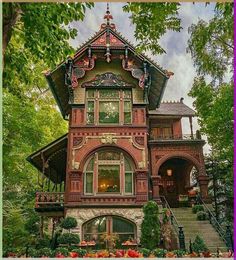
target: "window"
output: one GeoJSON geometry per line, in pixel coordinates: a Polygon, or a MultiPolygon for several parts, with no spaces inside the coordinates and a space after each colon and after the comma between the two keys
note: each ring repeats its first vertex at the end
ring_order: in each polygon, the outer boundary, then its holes
{"type": "Polygon", "coordinates": [[[86,91],[86,118],[87,124],[132,124],[132,111],[131,94],[131,90],[114,90],[106,89],[92,90],[90,89],[86,91]]]}
{"type": "Polygon", "coordinates": [[[168,125],[164,126],[161,126],[153,128],[152,127],[151,133],[151,137],[154,139],[172,139],[173,137],[172,131],[172,127],[168,125]]]}
{"type": "Polygon", "coordinates": [[[89,195],[114,194],[127,195],[131,195],[134,193],[133,174],[133,169],[129,159],[124,156],[123,153],[110,150],[102,150],[99,152],[94,154],[89,160],[85,168],[84,177],[84,190],[85,194],[89,195]]]}
{"type": "Polygon", "coordinates": [[[123,218],[115,216],[102,216],[89,221],[89,222],[85,223],[83,227],[83,239],[87,241],[92,241],[92,240],[96,242],[100,248],[105,248],[106,244],[103,238],[103,234],[105,234],[105,233],[109,235],[115,234],[118,236],[118,240],[116,242],[116,247],[120,247],[122,243],[130,239],[136,239],[136,228],[135,224],[123,218]]]}

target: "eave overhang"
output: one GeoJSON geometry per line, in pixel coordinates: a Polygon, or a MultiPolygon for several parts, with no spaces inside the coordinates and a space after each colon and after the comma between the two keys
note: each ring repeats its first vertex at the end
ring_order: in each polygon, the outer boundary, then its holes
{"type": "Polygon", "coordinates": [[[67,154],[67,150],[68,134],[66,134],[52,142],[40,149],[30,155],[26,158],[28,162],[29,162],[42,173],[48,178],[54,182],[55,184],[60,183],[65,180],[66,168],[67,154]]]}
{"type": "MultiPolygon", "coordinates": [[[[116,38],[119,44],[113,44],[109,46],[111,52],[121,51],[125,52],[125,50],[132,54],[137,58],[143,63],[146,62],[148,66],[148,70],[151,76],[150,85],[148,91],[148,99],[149,103],[148,106],[150,110],[156,109],[160,104],[161,100],[163,96],[166,85],[169,77],[174,74],[165,70],[158,65],[143,54],[136,53],[134,46],[121,36],[121,34],[114,30],[109,26],[106,27],[98,32],[90,39],[80,47],[72,58],[73,62],[74,63],[80,59],[86,53],[90,51],[94,53],[101,51],[105,52],[107,48],[106,44],[97,45],[93,44],[95,42],[106,33],[111,34],[116,38]]],[[[65,119],[69,112],[70,105],[69,102],[69,94],[68,89],[65,84],[66,61],[64,61],[53,70],[46,73],[45,75],[48,82],[51,90],[62,114],[63,118],[65,119]]]]}

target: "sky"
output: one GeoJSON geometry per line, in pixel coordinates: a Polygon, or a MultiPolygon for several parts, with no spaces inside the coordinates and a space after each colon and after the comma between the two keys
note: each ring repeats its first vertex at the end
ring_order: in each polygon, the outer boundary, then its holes
{"type": "MultiPolygon", "coordinates": [[[[192,23],[196,23],[201,19],[208,21],[213,17],[214,7],[214,3],[207,5],[204,3],[181,3],[179,10],[179,15],[181,19],[181,26],[183,29],[179,32],[168,31],[160,40],[160,44],[165,50],[167,54],[158,55],[154,57],[147,52],[145,54],[153,59],[158,64],[165,69],[174,72],[174,76],[169,79],[163,98],[163,101],[178,101],[182,96],[184,99],[184,103],[193,109],[193,99],[187,95],[190,90],[195,76],[197,75],[190,54],[186,52],[188,38],[189,40],[188,28],[192,23]]],[[[103,17],[105,13],[107,3],[104,2],[96,3],[93,9],[86,11],[85,19],[81,22],[74,22],[70,24],[70,27],[78,29],[78,34],[75,40],[71,40],[71,45],[76,49],[91,37],[95,32],[99,31],[101,23],[104,22],[103,17]]],[[[135,46],[136,42],[134,36],[134,26],[129,18],[130,14],[123,12],[122,7],[125,3],[114,3],[110,3],[110,11],[113,17],[113,21],[112,22],[116,24],[116,29],[135,46]]],[[[189,134],[190,130],[188,119],[182,120],[184,133],[189,134]]],[[[199,128],[196,117],[193,121],[193,126],[195,131],[199,128]]],[[[209,151],[209,146],[205,144],[204,151],[205,152],[209,151]]]]}

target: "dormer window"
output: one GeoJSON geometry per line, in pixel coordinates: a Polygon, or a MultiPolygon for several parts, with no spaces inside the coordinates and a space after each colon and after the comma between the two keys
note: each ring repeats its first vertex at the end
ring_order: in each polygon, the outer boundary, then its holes
{"type": "Polygon", "coordinates": [[[118,90],[110,89],[98,89],[94,90],[88,89],[86,92],[86,120],[87,124],[96,125],[105,125],[132,124],[132,111],[131,94],[131,90],[127,90],[117,89],[118,90]]]}

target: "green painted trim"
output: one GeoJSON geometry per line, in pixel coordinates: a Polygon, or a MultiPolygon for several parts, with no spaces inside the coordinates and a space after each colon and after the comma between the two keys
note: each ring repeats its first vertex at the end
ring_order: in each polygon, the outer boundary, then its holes
{"type": "Polygon", "coordinates": [[[61,113],[63,117],[64,120],[66,115],[66,114],[64,110],[60,100],[58,96],[55,88],[55,84],[52,78],[51,73],[50,74],[46,74],[45,76],[47,80],[49,87],[57,103],[61,113]]]}
{"type": "Polygon", "coordinates": [[[31,160],[32,160],[31,158],[36,155],[36,154],[41,152],[45,150],[48,150],[46,149],[50,147],[48,146],[51,146],[57,142],[60,141],[62,141],[65,137],[68,138],[68,133],[66,133],[66,134],[60,137],[47,145],[38,150],[27,157],[26,160],[33,164],[31,160]]]}
{"type": "Polygon", "coordinates": [[[163,83],[161,89],[161,93],[158,99],[156,107],[159,107],[162,99],[167,85],[168,79],[169,78],[166,78],[163,83]]]}
{"type": "MultiPolygon", "coordinates": [[[[0,137],[1,135],[0,142],[0,228],[0,242],[1,240],[0,247],[0,255],[2,258],[2,244],[3,246],[2,239],[2,232],[3,228],[2,211],[3,204],[2,203],[2,188],[3,182],[2,184],[3,175],[3,171],[2,162],[3,164],[2,157],[3,153],[2,152],[3,143],[2,138],[3,137],[2,134],[3,127],[2,126],[2,73],[0,73],[0,113],[0,137]]],[[[2,20],[2,2],[1,0],[0,7],[0,32],[1,30],[0,37],[0,51],[1,49],[2,50],[2,20]]],[[[2,51],[1,52],[0,57],[0,67],[3,71],[2,56],[2,51]]]]}

